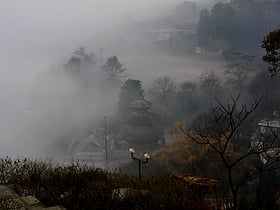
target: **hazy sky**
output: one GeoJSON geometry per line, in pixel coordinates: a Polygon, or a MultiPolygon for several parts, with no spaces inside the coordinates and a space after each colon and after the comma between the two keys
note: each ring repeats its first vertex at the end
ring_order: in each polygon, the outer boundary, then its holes
{"type": "MultiPolygon", "coordinates": [[[[1,99],[0,110],[0,156],[7,155],[17,156],[28,155],[37,157],[44,154],[47,150],[47,141],[81,123],[84,118],[89,118],[88,112],[95,112],[103,105],[90,100],[80,103],[73,103],[73,94],[79,95],[73,85],[66,81],[50,80],[46,78],[46,71],[53,65],[61,64],[66,61],[74,50],[81,46],[85,46],[97,50],[104,45],[109,46],[115,42],[113,38],[122,36],[121,31],[132,22],[139,22],[163,16],[172,14],[176,5],[180,0],[83,0],[0,0],[0,95],[1,99]]],[[[152,58],[147,55],[139,58],[132,55],[119,55],[127,65],[132,75],[137,76],[137,79],[153,78],[157,75],[166,74],[170,71],[175,71],[175,64],[179,64],[176,71],[183,75],[184,66],[188,64],[186,59],[168,59],[158,56],[152,58]],[[172,68],[164,68],[169,64],[172,68]]],[[[114,53],[104,49],[106,54],[114,53]]],[[[84,99],[79,96],[74,100],[84,99]]]]}
{"type": "MultiPolygon", "coordinates": [[[[43,63],[50,63],[54,60],[61,60],[65,54],[71,52],[77,47],[90,42],[98,42],[103,41],[109,34],[114,33],[110,30],[123,22],[132,20],[137,21],[143,21],[161,15],[166,12],[164,15],[172,14],[174,7],[181,0],[106,0],[42,0],[0,0],[0,27],[1,31],[0,42],[0,56],[2,65],[10,65],[11,58],[17,58],[17,62],[12,61],[17,69],[17,63],[22,62],[21,65],[28,65],[28,59],[32,59],[32,65],[38,63],[37,69],[43,63]],[[38,62],[33,62],[35,57],[38,62]]],[[[110,40],[105,41],[110,42],[110,40]]]]}
{"type": "MultiPolygon", "coordinates": [[[[0,27],[1,31],[0,42],[0,61],[3,67],[1,71],[7,73],[6,67],[11,69],[22,77],[30,79],[29,74],[33,73],[66,57],[76,48],[89,42],[100,42],[100,36],[104,40],[111,28],[129,18],[149,18],[153,13],[154,7],[158,2],[166,2],[164,0],[143,1],[129,0],[113,0],[109,1],[97,0],[38,0],[0,0],[0,27]]],[[[8,76],[14,76],[10,71],[8,76]]]]}

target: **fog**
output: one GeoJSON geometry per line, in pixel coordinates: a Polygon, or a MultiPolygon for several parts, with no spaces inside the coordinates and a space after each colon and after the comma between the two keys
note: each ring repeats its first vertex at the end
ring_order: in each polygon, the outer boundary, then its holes
{"type": "MultiPolygon", "coordinates": [[[[219,68],[220,63],[212,61],[199,62],[194,58],[187,58],[183,56],[172,56],[154,49],[142,37],[147,28],[143,27],[147,22],[170,15],[179,1],[169,0],[120,0],[116,1],[86,0],[77,1],[73,0],[44,1],[32,0],[19,1],[13,0],[0,0],[0,26],[1,30],[0,43],[0,71],[1,75],[0,88],[1,103],[0,108],[0,156],[23,156],[39,158],[52,155],[56,152],[53,147],[58,139],[66,135],[79,135],[79,130],[86,130],[93,119],[99,120],[117,111],[118,91],[108,93],[102,92],[97,87],[94,91],[84,90],[81,86],[65,76],[62,70],[63,66],[71,56],[72,52],[82,46],[98,55],[102,53],[103,58],[113,55],[117,55],[120,61],[126,66],[128,76],[143,81],[144,88],[149,86],[152,80],[162,75],[171,75],[178,81],[185,79],[196,79],[202,71],[215,69],[219,68]]],[[[202,5],[204,1],[197,1],[202,5]]]]}

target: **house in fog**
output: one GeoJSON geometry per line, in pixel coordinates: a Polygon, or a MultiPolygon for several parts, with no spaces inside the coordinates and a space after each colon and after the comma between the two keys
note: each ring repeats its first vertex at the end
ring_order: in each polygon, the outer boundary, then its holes
{"type": "Polygon", "coordinates": [[[158,22],[151,26],[150,25],[147,31],[151,40],[156,44],[162,47],[170,49],[174,49],[187,52],[191,49],[197,45],[197,39],[196,35],[197,31],[197,24],[199,19],[199,15],[197,11],[197,6],[195,2],[191,1],[183,1],[175,6],[173,14],[165,20],[158,21],[158,22]]]}
{"type": "Polygon", "coordinates": [[[109,170],[117,168],[121,165],[131,161],[130,153],[128,152],[129,148],[134,147],[139,152],[148,152],[158,148],[163,144],[161,130],[158,121],[158,116],[150,111],[152,107],[152,103],[142,97],[129,103],[131,111],[123,119],[118,122],[113,131],[109,131],[109,129],[103,128],[95,129],[95,132],[79,138],[75,138],[70,145],[65,163],[75,163],[80,162],[94,167],[106,169],[108,165],[109,170]]]}
{"type": "Polygon", "coordinates": [[[258,124],[259,129],[261,134],[266,134],[270,132],[279,132],[280,130],[280,117],[277,111],[274,111],[272,115],[266,118],[261,120],[258,124]]]}
{"type": "MultiPolygon", "coordinates": [[[[105,148],[104,136],[94,134],[90,134],[84,137],[78,138],[74,138],[72,142],[69,146],[68,153],[66,159],[66,164],[76,163],[80,163],[89,165],[98,168],[105,168],[105,152],[106,146],[105,148]]],[[[107,151],[111,151],[113,142],[108,138],[107,151]]]]}
{"type": "Polygon", "coordinates": [[[280,156],[280,138],[279,140],[280,134],[280,117],[278,113],[279,112],[274,111],[272,115],[267,117],[267,118],[262,119],[258,124],[258,130],[257,132],[252,139],[251,144],[251,148],[259,149],[264,151],[260,156],[262,162],[265,164],[269,158],[279,158],[280,156]]]}

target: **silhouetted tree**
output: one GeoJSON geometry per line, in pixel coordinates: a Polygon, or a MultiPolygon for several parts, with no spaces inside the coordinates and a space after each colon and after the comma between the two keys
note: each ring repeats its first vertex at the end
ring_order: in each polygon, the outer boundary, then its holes
{"type": "Polygon", "coordinates": [[[279,21],[279,17],[273,17],[275,16],[279,16],[277,12],[275,15],[272,13],[273,18],[268,19],[267,14],[267,5],[261,1],[247,0],[237,0],[226,3],[222,3],[220,2],[214,5],[211,11],[211,15],[206,9],[201,11],[200,21],[198,25],[198,34],[197,32],[201,46],[216,50],[230,48],[242,50],[259,50],[259,45],[258,45],[267,29],[267,25],[276,25],[279,21]]]}
{"type": "Polygon", "coordinates": [[[211,27],[211,17],[209,12],[208,9],[202,9],[200,13],[200,17],[197,29],[197,34],[199,38],[199,44],[202,46],[206,46],[208,45],[211,34],[211,30],[214,30],[211,27]]]}
{"type": "Polygon", "coordinates": [[[176,85],[174,81],[171,77],[172,76],[163,76],[158,78],[153,82],[153,86],[152,93],[157,97],[158,97],[161,107],[161,109],[166,105],[168,98],[172,97],[174,94],[176,89],[176,85]]]}
{"type": "Polygon", "coordinates": [[[206,73],[202,73],[200,79],[200,87],[205,94],[211,99],[212,99],[214,95],[217,95],[218,91],[219,90],[221,85],[220,86],[220,81],[217,75],[213,72],[204,72],[206,73]]]}
{"type": "Polygon", "coordinates": [[[214,30],[213,29],[214,33],[213,36],[215,36],[215,38],[222,38],[227,40],[231,35],[232,31],[231,29],[232,23],[235,13],[235,12],[231,4],[227,3],[220,3],[220,2],[216,4],[213,7],[211,12],[214,30]]]}
{"type": "Polygon", "coordinates": [[[270,65],[268,69],[271,75],[272,76],[276,75],[277,71],[279,71],[280,69],[280,29],[270,32],[270,33],[265,37],[262,43],[262,47],[266,50],[266,54],[263,56],[263,60],[269,64],[270,65]]]}
{"type": "MultiPolygon", "coordinates": [[[[260,98],[258,98],[249,106],[239,104],[239,96],[237,97],[230,97],[228,104],[223,104],[218,101],[217,100],[218,106],[212,109],[209,115],[205,116],[205,122],[196,127],[192,128],[192,130],[187,130],[182,127],[180,128],[182,132],[194,142],[202,146],[202,147],[206,146],[213,151],[216,152],[223,166],[227,172],[227,181],[232,195],[234,210],[238,209],[238,193],[240,189],[246,182],[257,174],[263,171],[270,171],[280,169],[280,157],[279,152],[275,155],[269,155],[269,151],[273,147],[275,139],[274,137],[268,141],[257,141],[255,145],[243,150],[238,149],[243,147],[241,145],[235,144],[236,139],[240,138],[240,133],[238,132],[242,126],[249,117],[256,109],[260,102],[260,98]],[[258,159],[261,155],[265,155],[268,161],[264,164],[257,164],[252,167],[247,167],[249,162],[254,158],[258,159]]],[[[246,143],[239,140],[239,144],[246,143]]]]}
{"type": "Polygon", "coordinates": [[[255,56],[249,55],[241,52],[230,50],[228,50],[223,52],[223,59],[224,59],[226,63],[225,68],[225,75],[228,77],[227,84],[229,84],[236,93],[240,93],[245,90],[244,86],[246,83],[248,84],[250,78],[249,75],[255,74],[256,70],[256,68],[254,65],[254,60],[255,56]]]}
{"type": "MultiPolygon", "coordinates": [[[[72,72],[70,73],[74,76],[83,76],[82,74],[87,72],[83,72],[82,72],[84,68],[85,70],[86,71],[90,71],[90,70],[95,63],[95,57],[93,53],[91,54],[87,53],[85,49],[86,48],[81,47],[81,48],[73,52],[72,56],[71,57],[65,66],[66,70],[72,72]]],[[[87,77],[87,76],[88,75],[84,76],[87,77]]]]}
{"type": "Polygon", "coordinates": [[[180,85],[179,94],[178,92],[179,99],[181,103],[181,110],[182,112],[186,111],[187,108],[189,108],[194,105],[194,101],[193,101],[196,94],[196,92],[197,84],[192,82],[185,82],[180,85]]]}
{"type": "Polygon", "coordinates": [[[256,97],[260,95],[264,96],[263,97],[263,100],[258,109],[257,112],[259,116],[264,117],[268,115],[270,115],[273,110],[279,110],[280,104],[280,98],[278,97],[280,94],[280,77],[273,77],[272,79],[268,73],[264,71],[260,71],[255,77],[253,77],[248,87],[248,91],[251,96],[256,97]]]}
{"type": "Polygon", "coordinates": [[[131,112],[129,105],[132,101],[140,98],[143,97],[143,93],[144,91],[142,88],[141,81],[139,80],[129,79],[125,81],[125,82],[121,88],[121,91],[119,95],[119,109],[122,114],[127,114],[130,110],[131,112]]]}
{"type": "Polygon", "coordinates": [[[121,77],[125,77],[124,73],[126,69],[119,61],[117,57],[118,56],[112,56],[108,58],[105,64],[101,67],[102,69],[102,70],[106,76],[107,79],[111,81],[117,82],[119,81],[121,77]]]}

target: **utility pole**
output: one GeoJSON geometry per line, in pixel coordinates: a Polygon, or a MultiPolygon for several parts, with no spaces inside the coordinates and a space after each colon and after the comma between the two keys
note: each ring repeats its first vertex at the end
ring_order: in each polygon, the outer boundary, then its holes
{"type": "Polygon", "coordinates": [[[108,149],[107,134],[107,123],[105,115],[104,118],[104,134],[105,150],[105,164],[107,173],[109,172],[108,167],[108,149]]]}

